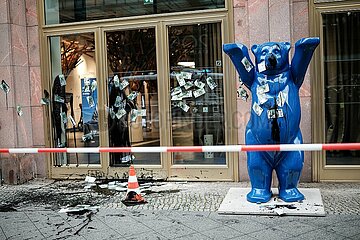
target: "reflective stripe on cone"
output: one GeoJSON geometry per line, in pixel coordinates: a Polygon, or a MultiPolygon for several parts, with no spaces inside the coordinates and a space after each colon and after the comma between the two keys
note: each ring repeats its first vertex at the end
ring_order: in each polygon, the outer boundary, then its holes
{"type": "Polygon", "coordinates": [[[130,165],[129,171],[128,186],[126,197],[122,202],[127,206],[131,206],[134,205],[147,203],[147,201],[141,196],[140,191],[140,190],[136,175],[133,165],[130,165]]]}

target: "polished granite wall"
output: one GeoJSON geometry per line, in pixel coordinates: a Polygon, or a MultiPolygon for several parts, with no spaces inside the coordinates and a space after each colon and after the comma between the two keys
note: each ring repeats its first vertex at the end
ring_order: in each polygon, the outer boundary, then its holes
{"type": "MultiPolygon", "coordinates": [[[[309,37],[309,13],[307,0],[233,0],[234,14],[235,42],[240,42],[246,45],[250,49],[252,45],[270,41],[287,41],[291,43],[292,48],[298,39],[305,37],[309,37]]],[[[305,79],[300,91],[301,108],[302,113],[301,128],[304,140],[304,143],[311,143],[311,105],[310,76],[308,71],[305,79]]],[[[245,102],[239,98],[237,102],[238,132],[239,143],[242,144],[246,141],[244,140],[245,132],[246,124],[250,116],[251,100],[245,102]]],[[[305,152],[305,161],[301,181],[311,181],[311,156],[310,152],[305,152]]],[[[248,180],[246,160],[246,153],[242,152],[239,157],[240,165],[239,169],[240,173],[240,180],[248,180]]],[[[250,54],[253,60],[252,52],[250,54]]]]}
{"type": "MultiPolygon", "coordinates": [[[[8,108],[7,110],[5,94],[0,91],[0,148],[17,147],[39,147],[44,146],[43,108],[40,103],[42,93],[41,89],[40,68],[38,24],[36,5],[36,0],[1,0],[0,5],[0,80],[4,79],[12,88],[8,96],[8,108]],[[21,117],[17,115],[16,105],[21,105],[24,113],[21,117]]],[[[244,43],[249,49],[252,44],[270,41],[289,41],[293,45],[300,38],[309,36],[308,0],[233,0],[234,14],[235,41],[244,43]]],[[[0,168],[5,182],[16,183],[22,182],[38,174],[38,176],[45,176],[46,172],[45,155],[20,155],[14,156],[6,154],[1,154],[0,168]]],[[[308,72],[300,92],[302,108],[302,116],[301,127],[305,143],[311,143],[311,103],[310,76],[308,72]]],[[[250,101],[245,102],[238,98],[237,105],[237,124],[239,143],[243,145],[246,124],[250,115],[250,101]]],[[[305,162],[301,181],[311,181],[311,156],[308,151],[305,155],[305,162]]],[[[239,157],[240,165],[239,169],[241,181],[248,180],[246,161],[246,154],[242,152],[239,157]]]]}
{"type": "MultiPolygon", "coordinates": [[[[40,104],[41,90],[39,46],[38,23],[36,5],[36,0],[1,0],[0,6],[0,80],[4,80],[9,84],[11,89],[6,101],[6,97],[4,91],[0,91],[0,148],[21,147],[35,147],[44,146],[43,108],[40,104]],[[16,110],[17,104],[22,107],[23,115],[19,117],[16,110]]],[[[27,155],[29,154],[18,155],[0,154],[0,165],[2,176],[6,183],[21,183],[35,176],[45,176],[45,166],[44,155],[27,155]]]]}

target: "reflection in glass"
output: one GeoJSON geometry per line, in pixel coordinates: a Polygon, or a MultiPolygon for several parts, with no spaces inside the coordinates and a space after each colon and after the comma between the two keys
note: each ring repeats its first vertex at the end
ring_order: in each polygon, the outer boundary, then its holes
{"type": "Polygon", "coordinates": [[[114,18],[155,14],[179,12],[184,11],[189,11],[224,8],[225,6],[225,0],[190,0],[192,1],[184,0],[176,0],[172,1],[166,0],[153,0],[131,1],[109,0],[105,1],[87,0],[45,0],[45,17],[47,25],[52,24],[66,23],[114,18]]]}
{"type": "MultiPolygon", "coordinates": [[[[59,148],[66,147],[99,147],[98,103],[98,91],[96,77],[95,46],[93,33],[83,33],[85,34],[67,35],[50,38],[51,48],[51,60],[52,86],[50,91],[51,101],[51,110],[54,141],[54,146],[59,148]]],[[[99,154],[70,154],[60,153],[56,155],[55,165],[72,164],[100,164],[99,154]]]]}
{"type": "MultiPolygon", "coordinates": [[[[107,53],[109,77],[108,78],[109,94],[108,119],[109,142],[111,147],[129,147],[160,146],[159,128],[158,93],[156,66],[155,28],[149,28],[147,29],[127,30],[123,31],[109,32],[106,34],[107,44],[107,53]]],[[[160,153],[137,153],[133,154],[125,153],[112,153],[110,156],[110,163],[112,166],[128,164],[132,162],[136,164],[160,164],[160,153]]]]}
{"type": "MultiPolygon", "coordinates": [[[[168,28],[169,40],[169,57],[171,69],[170,78],[170,86],[171,90],[169,94],[171,101],[172,131],[173,140],[173,146],[190,146],[221,145],[225,145],[224,126],[224,108],[223,81],[221,29],[220,23],[209,23],[184,26],[172,26],[168,28]]],[[[174,164],[226,164],[226,160],[225,153],[209,153],[173,153],[174,164]]]]}
{"type": "MultiPolygon", "coordinates": [[[[339,143],[360,142],[360,43],[360,12],[345,12],[343,13],[335,13],[323,14],[323,27],[324,35],[323,39],[324,45],[325,99],[325,116],[326,122],[325,126],[326,140],[327,143],[339,143]]],[[[328,151],[326,160],[328,165],[360,165],[360,151],[328,151]]]]}

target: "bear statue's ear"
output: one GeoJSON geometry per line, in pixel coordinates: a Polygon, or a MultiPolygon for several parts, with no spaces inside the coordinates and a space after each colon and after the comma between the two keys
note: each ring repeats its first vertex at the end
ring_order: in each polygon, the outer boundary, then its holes
{"type": "Polygon", "coordinates": [[[258,49],[258,45],[256,44],[252,46],[251,49],[252,53],[256,56],[258,49]]]}
{"type": "Polygon", "coordinates": [[[287,51],[289,52],[290,48],[291,48],[291,44],[289,42],[285,42],[283,43],[285,46],[287,51]]]}

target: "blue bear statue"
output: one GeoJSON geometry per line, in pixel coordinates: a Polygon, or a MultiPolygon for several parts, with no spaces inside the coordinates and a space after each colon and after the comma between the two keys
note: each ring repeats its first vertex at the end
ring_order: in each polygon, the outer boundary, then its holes
{"type": "MultiPolygon", "coordinates": [[[[258,45],[253,45],[251,49],[255,57],[255,68],[249,56],[247,47],[239,43],[223,44],[223,50],[231,59],[243,83],[250,91],[252,95],[252,106],[250,119],[247,125],[245,139],[247,145],[282,144],[299,144],[303,143],[302,135],[299,127],[301,115],[300,106],[299,90],[304,80],[305,74],[315,49],[321,40],[317,37],[300,39],[295,45],[295,52],[290,65],[289,60],[289,51],[291,47],[289,42],[269,42],[258,45]]],[[[247,201],[257,203],[268,202],[272,196],[271,188],[272,172],[276,172],[279,184],[279,198],[286,202],[293,202],[303,200],[304,196],[297,188],[304,162],[304,151],[290,151],[286,152],[268,151],[255,152],[249,151],[247,155],[248,172],[251,183],[251,190],[247,195],[247,201]]]]}

